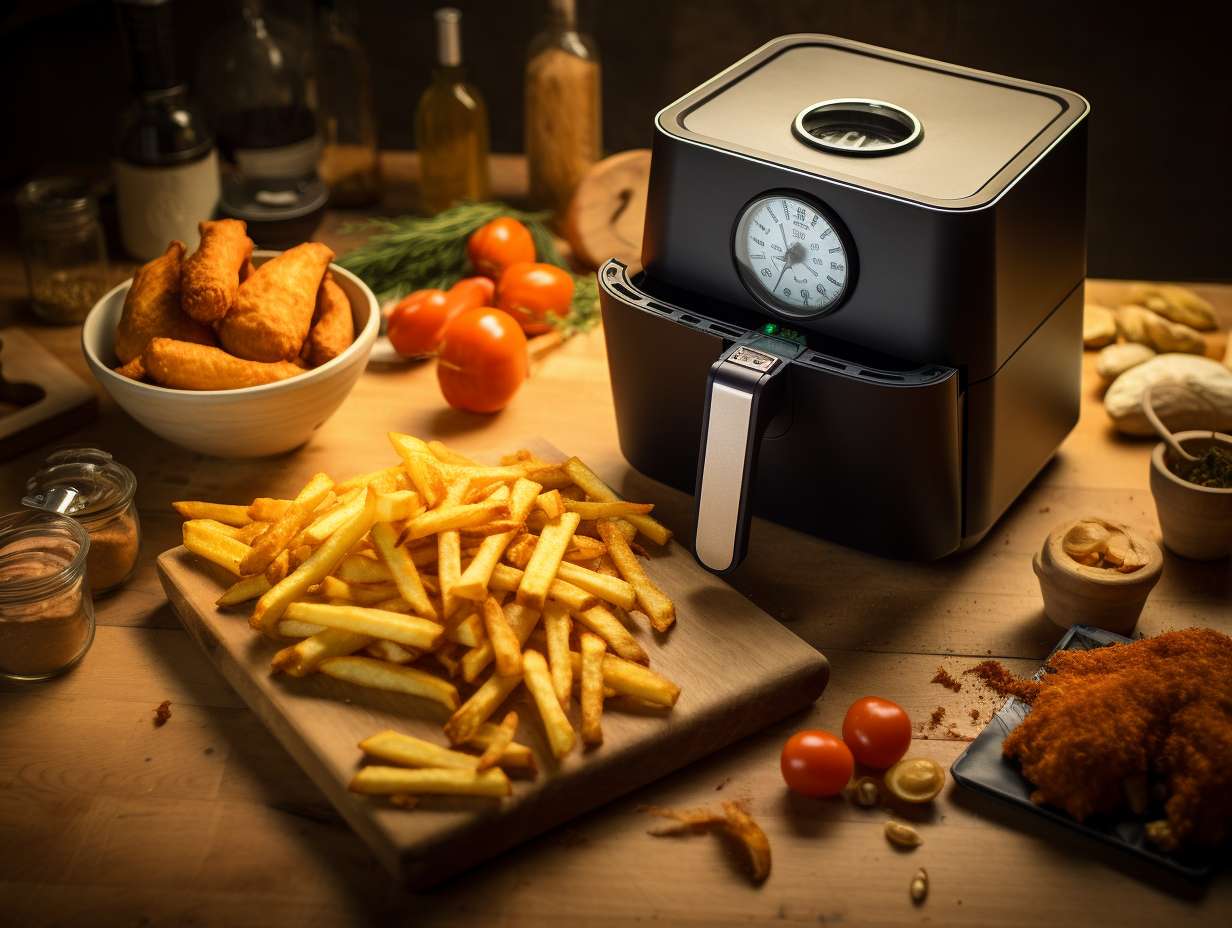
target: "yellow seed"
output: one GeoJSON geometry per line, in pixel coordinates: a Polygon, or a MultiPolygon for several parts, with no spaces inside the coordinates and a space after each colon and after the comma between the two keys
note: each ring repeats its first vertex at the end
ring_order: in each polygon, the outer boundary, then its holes
{"type": "Polygon", "coordinates": [[[885,775],[886,786],[895,797],[908,803],[921,803],[930,801],[939,794],[945,783],[945,773],[938,763],[928,758],[908,758],[899,761],[888,770],[885,775]]]}
{"type": "Polygon", "coordinates": [[[907,848],[913,848],[922,844],[922,839],[917,831],[912,826],[891,820],[886,822],[884,832],[887,839],[891,843],[897,846],[907,848]]]}
{"type": "Polygon", "coordinates": [[[925,899],[927,895],[929,886],[927,873],[925,869],[919,867],[910,884],[910,895],[913,903],[918,904],[922,903],[925,899]]]}
{"type": "Polygon", "coordinates": [[[880,794],[876,781],[869,777],[862,777],[855,783],[854,798],[857,805],[864,807],[872,807],[878,805],[880,794]]]}

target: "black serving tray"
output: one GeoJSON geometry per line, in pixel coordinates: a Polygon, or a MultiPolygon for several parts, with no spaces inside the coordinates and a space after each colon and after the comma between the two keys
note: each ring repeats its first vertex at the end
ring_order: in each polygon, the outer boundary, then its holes
{"type": "MultiPolygon", "coordinates": [[[[1134,818],[1119,819],[1099,818],[1080,823],[1061,810],[1033,803],[1030,798],[1032,787],[1019,771],[1017,763],[1003,758],[1002,745],[1007,736],[1025,719],[1031,707],[1016,697],[1009,697],[983,730],[951,766],[951,774],[961,786],[989,794],[1052,820],[1064,826],[1190,878],[1201,879],[1209,877],[1215,868],[1214,861],[1191,855],[1172,855],[1161,852],[1145,839],[1145,821],[1134,818]]],[[[1125,637],[1090,626],[1076,625],[1067,630],[1053,651],[1087,650],[1131,641],[1125,637]]],[[[1046,673],[1042,665],[1035,675],[1036,680],[1046,673]]]]}

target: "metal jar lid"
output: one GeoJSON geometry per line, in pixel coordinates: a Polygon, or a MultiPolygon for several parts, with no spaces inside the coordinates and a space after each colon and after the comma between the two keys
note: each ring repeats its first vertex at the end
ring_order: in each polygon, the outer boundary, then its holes
{"type": "Polygon", "coordinates": [[[86,525],[112,516],[130,504],[136,492],[136,478],[131,470],[118,462],[107,452],[92,448],[72,448],[55,452],[46,459],[43,466],[27,480],[23,506],[69,515],[86,525]]]}

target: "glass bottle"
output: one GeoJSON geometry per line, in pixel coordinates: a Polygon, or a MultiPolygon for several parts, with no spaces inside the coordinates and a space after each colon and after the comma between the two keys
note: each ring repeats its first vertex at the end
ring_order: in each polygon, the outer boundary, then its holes
{"type": "Polygon", "coordinates": [[[561,214],[566,209],[576,187],[591,165],[600,158],[602,149],[601,74],[597,45],[591,36],[578,30],[575,0],[550,0],[546,26],[530,43],[525,73],[525,148],[528,164],[531,202],[561,214]]]}
{"type": "Polygon", "coordinates": [[[436,213],[461,200],[485,200],[489,194],[489,136],[487,110],[479,90],[466,81],[462,61],[460,24],[462,15],[454,7],[436,10],[438,63],[429,86],[420,98],[415,116],[415,133],[421,168],[421,206],[426,213],[436,213]]]}
{"type": "Polygon", "coordinates": [[[344,207],[368,206],[381,198],[377,133],[368,60],[355,34],[349,0],[321,0],[317,53],[318,95],[318,119],[321,128],[322,146],[318,167],[318,175],[329,186],[331,205],[344,207]]]}
{"type": "Polygon", "coordinates": [[[121,238],[126,252],[144,262],[164,253],[169,241],[179,239],[193,249],[198,241],[197,223],[212,216],[220,196],[219,171],[213,136],[200,112],[177,77],[175,68],[172,0],[116,0],[131,62],[136,99],[124,112],[119,123],[113,164],[121,238]]]}
{"type": "Polygon", "coordinates": [[[42,320],[57,324],[79,323],[112,282],[107,260],[104,235],[99,220],[97,200],[85,182],[73,177],[53,177],[28,182],[18,194],[22,249],[33,311],[42,320]]]}

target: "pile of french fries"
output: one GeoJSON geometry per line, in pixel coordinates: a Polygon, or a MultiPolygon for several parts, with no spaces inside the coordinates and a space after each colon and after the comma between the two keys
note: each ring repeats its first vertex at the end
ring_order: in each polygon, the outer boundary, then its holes
{"type": "Polygon", "coordinates": [[[244,506],[195,501],[176,502],[186,548],[237,578],[216,601],[219,607],[253,605],[250,626],[284,646],[272,657],[272,671],[300,678],[317,672],[348,683],[405,694],[443,706],[452,713],[442,727],[452,749],[391,730],[375,734],[358,745],[372,763],[358,770],[350,789],[410,807],[424,794],[503,796],[512,791],[507,772],[536,775],[534,752],[514,740],[518,714],[509,711],[499,725],[488,721],[523,685],[541,721],[551,753],[558,761],[582,743],[600,745],[605,700],[614,697],[664,709],[675,705],[681,689],[649,667],[649,656],[629,629],[631,611],[643,613],[657,632],[666,632],[675,621],[675,604],[646,575],[635,552],[637,535],[663,546],[671,533],[650,515],[652,505],[623,501],[578,458],[552,464],[523,449],[505,457],[497,467],[478,464],[437,442],[391,433],[399,464],[337,482],[323,473],[314,475],[293,499],[258,498],[244,506]],[[569,717],[577,694],[577,730],[569,717]]]}

